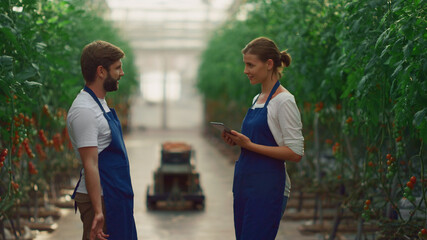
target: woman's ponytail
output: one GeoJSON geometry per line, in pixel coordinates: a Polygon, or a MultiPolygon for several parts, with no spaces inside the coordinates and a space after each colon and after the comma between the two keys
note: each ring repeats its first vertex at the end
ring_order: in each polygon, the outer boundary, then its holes
{"type": "Polygon", "coordinates": [[[285,51],[282,51],[281,54],[281,62],[282,62],[284,67],[289,67],[289,66],[291,63],[292,59],[290,55],[285,51]]]}

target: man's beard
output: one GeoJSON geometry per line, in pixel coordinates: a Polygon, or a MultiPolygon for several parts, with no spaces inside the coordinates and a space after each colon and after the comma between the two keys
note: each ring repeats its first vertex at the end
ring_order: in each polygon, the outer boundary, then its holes
{"type": "Polygon", "coordinates": [[[110,74],[111,73],[106,73],[108,74],[106,79],[105,80],[103,84],[104,89],[106,92],[110,92],[118,90],[118,83],[117,85],[118,80],[114,79],[110,74]]]}

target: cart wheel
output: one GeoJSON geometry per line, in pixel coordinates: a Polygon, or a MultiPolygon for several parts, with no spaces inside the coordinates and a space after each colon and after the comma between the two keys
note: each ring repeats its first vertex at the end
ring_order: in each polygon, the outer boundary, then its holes
{"type": "Polygon", "coordinates": [[[146,200],[146,204],[147,210],[152,210],[156,209],[156,201],[150,200],[149,194],[150,192],[150,186],[147,186],[146,200]]]}
{"type": "Polygon", "coordinates": [[[198,210],[203,210],[205,207],[204,201],[200,202],[193,202],[193,209],[198,210]]]}
{"type": "Polygon", "coordinates": [[[146,205],[147,209],[150,210],[155,210],[156,208],[156,202],[151,201],[147,200],[146,205]]]}

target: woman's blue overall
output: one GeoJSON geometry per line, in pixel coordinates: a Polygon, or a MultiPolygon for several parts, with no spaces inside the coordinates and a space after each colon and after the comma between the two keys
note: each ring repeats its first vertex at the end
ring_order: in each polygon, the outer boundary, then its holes
{"type": "MultiPolygon", "coordinates": [[[[282,207],[284,196],[285,181],[286,181],[284,162],[280,160],[274,159],[242,148],[239,159],[235,165],[235,169],[233,186],[234,206],[234,219],[236,240],[275,240],[282,215],[282,207]]],[[[278,146],[269,128],[267,120],[267,107],[274,93],[280,85],[279,80],[273,87],[263,108],[249,109],[242,124],[242,134],[246,135],[253,143],[270,146],[278,146]]]]}
{"type": "MultiPolygon", "coordinates": [[[[106,214],[105,219],[109,236],[108,240],[137,240],[137,235],[134,217],[134,195],[131,182],[128,156],[123,139],[121,125],[114,109],[107,113],[92,90],[85,86],[84,90],[90,94],[100,107],[109,125],[111,132],[111,144],[98,155],[98,165],[101,184],[103,191],[106,214]]],[[[73,194],[73,198],[80,182],[80,179],[73,194]]]]}

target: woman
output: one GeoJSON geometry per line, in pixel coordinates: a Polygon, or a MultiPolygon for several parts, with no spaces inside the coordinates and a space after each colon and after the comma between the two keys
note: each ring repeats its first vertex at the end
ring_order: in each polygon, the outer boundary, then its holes
{"type": "Polygon", "coordinates": [[[285,51],[280,52],[273,41],[264,37],[253,39],[242,51],[245,68],[244,72],[248,77],[251,84],[261,84],[261,93],[254,97],[253,104],[247,113],[242,125],[242,134],[233,130],[229,133],[223,132],[222,137],[224,141],[230,145],[237,145],[241,147],[241,154],[235,166],[233,187],[234,205],[234,219],[236,239],[241,240],[253,239],[258,240],[274,240],[276,236],[282,215],[285,209],[290,189],[290,181],[285,168],[285,161],[299,162],[303,155],[303,146],[302,125],[299,112],[292,94],[280,84],[281,71],[291,63],[291,56],[285,51]]]}

